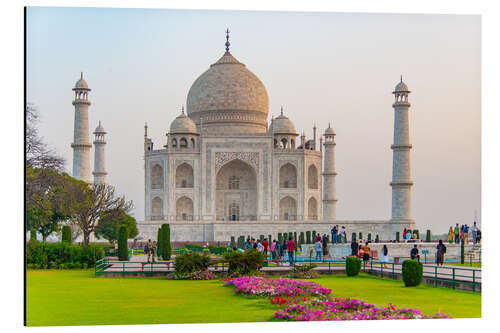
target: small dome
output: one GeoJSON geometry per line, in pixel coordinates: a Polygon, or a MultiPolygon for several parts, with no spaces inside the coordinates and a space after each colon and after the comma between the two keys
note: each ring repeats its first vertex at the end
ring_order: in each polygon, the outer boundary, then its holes
{"type": "Polygon", "coordinates": [[[177,117],[173,121],[170,126],[170,133],[173,134],[196,134],[197,130],[196,125],[193,120],[186,115],[183,110],[181,114],[177,117]]]}
{"type": "Polygon", "coordinates": [[[394,92],[410,92],[407,85],[402,81],[402,75],[400,81],[396,86],[394,92]]]}
{"type": "Polygon", "coordinates": [[[105,134],[106,134],[106,133],[101,123],[101,121],[99,121],[99,123],[94,132],[94,134],[100,133],[105,134]]]}
{"type": "Polygon", "coordinates": [[[324,134],[327,135],[335,135],[335,131],[334,130],[330,125],[330,123],[328,127],[325,131],[324,134]]]}
{"type": "Polygon", "coordinates": [[[83,78],[83,73],[81,73],[81,77],[80,78],[76,83],[74,88],[72,89],[74,90],[79,89],[90,90],[87,83],[83,78]]]}
{"type": "Polygon", "coordinates": [[[294,125],[293,123],[288,117],[284,116],[283,111],[281,111],[281,115],[272,120],[272,127],[270,130],[274,132],[272,133],[279,134],[296,134],[296,130],[294,125]]]}

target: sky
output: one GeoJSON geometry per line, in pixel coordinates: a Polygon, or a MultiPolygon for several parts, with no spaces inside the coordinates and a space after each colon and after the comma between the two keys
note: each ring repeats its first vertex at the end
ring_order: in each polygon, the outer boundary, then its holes
{"type": "MultiPolygon", "coordinates": [[[[231,53],[261,79],[269,95],[269,117],[278,115],[281,105],[298,130],[311,137],[314,122],[321,134],[330,121],[336,132],[337,219],[390,219],[391,197],[392,150],[394,117],[392,92],[401,75],[411,91],[410,125],[412,181],[412,215],[419,229],[442,233],[455,223],[472,223],[475,213],[481,219],[481,20],[479,15],[369,14],[245,11],[198,11],[192,10],[29,7],[27,11],[26,52],[27,101],[34,104],[41,114],[40,133],[66,159],[66,171],[71,174],[74,111],[72,88],[82,72],[91,89],[89,115],[91,133],[100,120],[108,133],[106,146],[108,181],[135,204],[133,214],[139,221],[144,218],[143,126],[148,121],[150,135],[156,146],[164,146],[170,122],[179,114],[192,82],[224,53],[225,29],[231,29],[231,53]]],[[[93,149],[90,163],[93,170],[93,149]]]]}

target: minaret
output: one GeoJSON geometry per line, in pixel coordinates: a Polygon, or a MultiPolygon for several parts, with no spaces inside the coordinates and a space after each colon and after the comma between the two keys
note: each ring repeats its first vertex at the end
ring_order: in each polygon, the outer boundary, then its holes
{"type": "Polygon", "coordinates": [[[337,201],[336,194],[336,182],[335,178],[337,174],[335,170],[335,148],[336,144],[334,138],[336,134],[329,124],[329,125],[324,134],[324,166],[322,176],[323,174],[323,220],[331,222],[336,220],[336,205],[337,201]]]}
{"type": "Polygon", "coordinates": [[[104,137],[106,133],[99,120],[99,124],[95,130],[94,135],[95,133],[94,147],[95,145],[94,169],[93,173],[94,177],[94,184],[98,185],[99,184],[106,184],[106,176],[107,174],[105,164],[105,148],[106,142],[104,137]]]}
{"type": "Polygon", "coordinates": [[[73,149],[73,177],[91,184],[90,165],[90,150],[92,146],[90,142],[89,135],[88,112],[88,108],[91,103],[88,99],[88,94],[91,90],[83,78],[83,73],[81,73],[81,78],[76,82],[75,87],[71,90],[75,91],[75,98],[72,103],[75,107],[74,130],[74,140],[71,146],[73,149]]]}
{"type": "Polygon", "coordinates": [[[317,148],[316,137],[316,133],[317,129],[315,123],[313,126],[313,146],[312,150],[316,150],[317,148]]]}
{"type": "Polygon", "coordinates": [[[413,184],[410,173],[410,150],[412,146],[409,139],[409,110],[410,104],[408,101],[408,95],[410,92],[407,86],[402,80],[402,75],[401,80],[396,86],[393,92],[395,99],[393,106],[395,112],[394,131],[394,144],[390,146],[393,151],[393,158],[392,181],[390,184],[392,188],[392,220],[396,222],[407,223],[413,222],[411,219],[411,188],[413,184]]]}

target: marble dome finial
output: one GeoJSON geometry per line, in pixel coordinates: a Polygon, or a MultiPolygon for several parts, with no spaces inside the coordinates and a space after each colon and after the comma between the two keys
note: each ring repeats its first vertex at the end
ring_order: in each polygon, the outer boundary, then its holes
{"type": "Polygon", "coordinates": [[[230,32],[228,28],[226,30],[226,42],[225,44],[226,48],[226,52],[229,52],[229,48],[230,44],[229,39],[229,34],[230,32]]]}

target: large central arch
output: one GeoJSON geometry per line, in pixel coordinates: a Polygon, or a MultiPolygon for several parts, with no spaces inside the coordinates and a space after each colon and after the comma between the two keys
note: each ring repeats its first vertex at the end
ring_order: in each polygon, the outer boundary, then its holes
{"type": "Polygon", "coordinates": [[[257,190],[257,178],[255,170],[248,164],[239,159],[235,159],[227,163],[221,167],[216,176],[216,216],[217,220],[256,220],[258,207],[257,201],[258,197],[257,190]]]}

